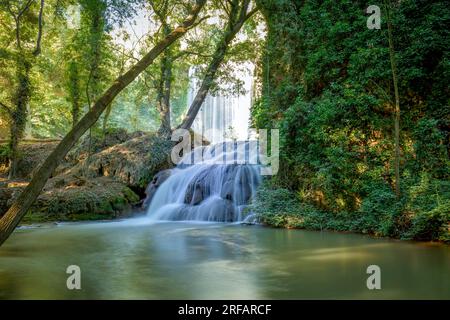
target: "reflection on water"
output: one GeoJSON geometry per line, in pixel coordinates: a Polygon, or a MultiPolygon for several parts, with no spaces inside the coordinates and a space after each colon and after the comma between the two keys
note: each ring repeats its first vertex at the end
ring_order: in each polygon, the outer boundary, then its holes
{"type": "Polygon", "coordinates": [[[0,249],[0,298],[39,299],[61,298],[68,299],[222,299],[323,298],[327,299],[346,298],[370,299],[413,298],[450,298],[450,247],[442,245],[435,246],[366,237],[358,235],[275,229],[227,224],[193,223],[165,223],[149,224],[146,220],[134,219],[121,222],[81,224],[70,224],[48,228],[19,230],[0,249]],[[380,265],[382,274],[382,290],[369,291],[366,287],[366,267],[372,264],[380,265]],[[73,264],[80,266],[82,291],[71,291],[66,288],[66,267],[73,264]]]}

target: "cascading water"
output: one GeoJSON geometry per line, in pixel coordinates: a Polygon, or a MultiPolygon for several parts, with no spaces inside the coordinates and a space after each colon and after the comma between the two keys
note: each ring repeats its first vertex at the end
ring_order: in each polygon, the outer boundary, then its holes
{"type": "MultiPolygon", "coordinates": [[[[194,121],[191,129],[200,134],[213,144],[222,142],[226,139],[233,139],[244,140],[248,139],[248,125],[250,114],[250,108],[252,97],[253,75],[254,66],[248,63],[244,63],[237,67],[230,76],[239,79],[241,94],[235,95],[225,95],[218,93],[214,95],[208,94],[203,103],[201,108],[194,121]]],[[[187,106],[191,104],[199,88],[200,83],[194,76],[194,67],[189,72],[191,77],[187,100],[187,106]]],[[[233,89],[230,84],[222,84],[222,88],[228,88],[231,92],[237,89],[233,89]]]]}
{"type": "MultiPolygon", "coordinates": [[[[237,96],[208,95],[205,100],[193,124],[193,130],[201,135],[214,145],[197,148],[185,156],[179,165],[169,173],[165,172],[160,173],[148,187],[148,196],[144,203],[146,205],[150,204],[147,215],[154,220],[193,220],[235,222],[244,220],[243,210],[255,192],[261,180],[260,169],[257,163],[258,158],[256,141],[237,142],[233,141],[223,142],[227,139],[249,139],[248,123],[250,111],[253,65],[246,64],[241,68],[237,68],[234,76],[240,79],[245,93],[237,96]]],[[[190,69],[190,75],[191,79],[188,94],[188,106],[191,103],[197,90],[198,82],[193,75],[195,69],[190,69]]]]}
{"type": "Polygon", "coordinates": [[[190,220],[213,221],[232,222],[244,220],[243,210],[253,195],[261,181],[260,169],[250,157],[246,156],[252,152],[251,143],[245,141],[240,149],[233,141],[211,146],[197,148],[191,153],[187,154],[176,168],[172,172],[169,178],[160,185],[153,197],[148,212],[149,217],[154,220],[190,220]],[[191,166],[192,160],[196,163],[191,166]]]}

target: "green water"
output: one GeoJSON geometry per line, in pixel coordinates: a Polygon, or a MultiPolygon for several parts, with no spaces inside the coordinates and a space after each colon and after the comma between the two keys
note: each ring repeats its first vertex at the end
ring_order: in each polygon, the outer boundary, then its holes
{"type": "Polygon", "coordinates": [[[372,238],[360,235],[274,229],[261,227],[224,224],[163,223],[151,224],[140,219],[120,222],[81,224],[70,224],[45,228],[17,230],[0,250],[0,298],[5,299],[198,299],[288,299],[313,298],[336,299],[400,299],[421,298],[450,299],[450,246],[436,245],[372,238]],[[368,265],[378,265],[381,269],[381,290],[368,290],[366,286],[366,269],[368,265]],[[68,290],[66,286],[66,268],[70,265],[78,265],[81,269],[81,290],[68,290]]]}

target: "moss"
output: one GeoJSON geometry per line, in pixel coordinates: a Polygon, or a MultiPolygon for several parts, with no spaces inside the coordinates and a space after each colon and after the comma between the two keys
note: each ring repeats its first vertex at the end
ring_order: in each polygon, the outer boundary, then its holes
{"type": "MultiPolygon", "coordinates": [[[[74,181],[70,181],[70,179],[65,179],[70,184],[56,189],[53,184],[42,193],[30,211],[23,219],[23,223],[30,223],[56,221],[104,220],[129,216],[132,211],[132,206],[139,201],[139,197],[129,188],[120,183],[109,178],[101,177],[85,182],[79,186],[73,185],[74,181]]],[[[59,182],[54,183],[59,186],[59,182]]]]}
{"type": "Polygon", "coordinates": [[[27,213],[21,221],[21,224],[41,223],[43,222],[54,221],[58,220],[55,218],[57,217],[52,217],[55,219],[51,219],[53,218],[47,214],[43,212],[33,212],[31,211],[27,213]]]}
{"type": "Polygon", "coordinates": [[[139,196],[129,188],[127,187],[125,187],[122,191],[122,192],[125,196],[129,203],[134,203],[132,204],[139,202],[139,196]]]}
{"type": "Polygon", "coordinates": [[[356,211],[331,212],[319,209],[313,205],[302,202],[292,191],[273,185],[270,181],[262,184],[248,209],[256,214],[260,222],[269,226],[285,228],[303,228],[313,230],[326,230],[355,232],[379,236],[428,241],[432,240],[450,242],[450,202],[440,195],[447,195],[442,189],[448,187],[448,182],[434,181],[431,188],[423,185],[423,181],[417,186],[412,186],[410,190],[411,196],[398,200],[388,190],[383,188],[372,191],[365,199],[360,209],[356,211]]]}
{"type": "Polygon", "coordinates": [[[70,214],[66,216],[66,220],[63,221],[88,221],[103,220],[107,220],[115,218],[115,215],[113,214],[83,213],[79,214],[70,214]]]}

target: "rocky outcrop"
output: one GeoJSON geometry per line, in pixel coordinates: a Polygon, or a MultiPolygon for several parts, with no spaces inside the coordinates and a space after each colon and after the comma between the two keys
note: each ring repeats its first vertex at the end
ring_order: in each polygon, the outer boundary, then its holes
{"type": "MultiPolygon", "coordinates": [[[[55,171],[54,175],[48,182],[24,221],[64,221],[71,220],[104,219],[127,216],[131,209],[140,203],[140,196],[146,196],[142,206],[147,207],[157,189],[170,175],[172,165],[170,157],[170,153],[174,143],[153,133],[136,132],[130,134],[120,129],[109,130],[106,135],[86,135],[69,153],[55,171]]],[[[20,146],[22,157],[19,164],[20,181],[0,181],[0,217],[24,188],[34,172],[56,146],[58,142],[43,142],[41,143],[25,143],[20,146]]],[[[196,195],[198,202],[202,198],[196,195]]],[[[204,145],[209,143],[203,140],[204,145]]]]}
{"type": "Polygon", "coordinates": [[[88,159],[83,160],[69,170],[69,173],[77,175],[83,175],[91,178],[104,176],[107,177],[114,177],[114,179],[130,187],[138,189],[144,189],[151,180],[155,173],[161,170],[171,168],[170,151],[173,145],[171,141],[159,137],[154,134],[144,134],[120,144],[114,145],[94,154],[88,159]]]}
{"type": "MultiPolygon", "coordinates": [[[[148,183],[156,173],[171,166],[169,159],[172,142],[158,137],[154,134],[139,132],[128,134],[120,129],[108,135],[100,137],[93,136],[90,143],[88,135],[68,154],[65,160],[55,171],[53,178],[49,179],[45,187],[23,222],[107,219],[127,216],[140,202],[139,194],[144,191],[148,183]],[[90,148],[91,156],[87,156],[90,148]]],[[[42,163],[58,142],[45,143],[25,144],[21,145],[22,158],[19,164],[20,181],[8,181],[4,178],[0,185],[0,217],[23,190],[35,170],[42,163]]]]}
{"type": "Polygon", "coordinates": [[[167,169],[159,172],[154,176],[152,180],[148,185],[145,191],[146,196],[142,204],[142,209],[146,210],[150,205],[151,201],[159,186],[170,177],[172,171],[171,169],[167,169]]]}
{"type": "MultiPolygon", "coordinates": [[[[44,189],[22,222],[62,221],[107,219],[125,217],[131,214],[133,207],[139,203],[139,197],[129,188],[121,183],[110,178],[104,177],[88,180],[80,177],[70,176],[58,176],[49,180],[44,189]]],[[[21,183],[14,187],[0,189],[0,193],[7,193],[6,204],[6,208],[10,206],[25,188],[26,183],[21,183]]]]}
{"type": "Polygon", "coordinates": [[[20,148],[21,155],[18,164],[18,177],[26,179],[31,178],[33,174],[45,160],[52,151],[57,146],[58,142],[48,142],[44,143],[40,143],[22,144],[20,148]]]}

